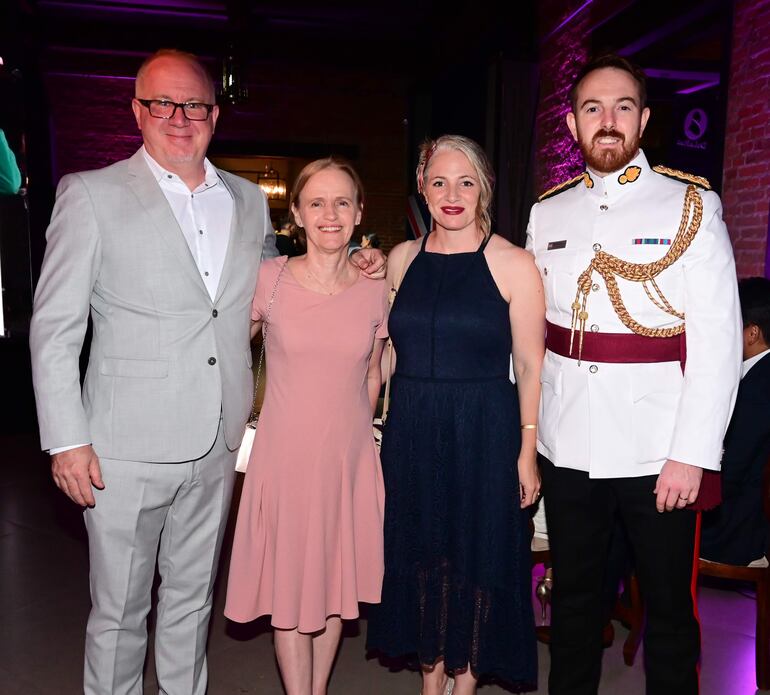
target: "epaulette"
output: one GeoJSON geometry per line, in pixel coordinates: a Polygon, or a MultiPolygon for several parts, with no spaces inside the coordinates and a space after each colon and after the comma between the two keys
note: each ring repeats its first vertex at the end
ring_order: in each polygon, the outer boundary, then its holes
{"type": "Polygon", "coordinates": [[[711,186],[709,182],[706,178],[698,176],[685,172],[660,165],[652,167],[654,171],[669,178],[674,179],[683,183],[689,183],[694,184],[705,190],[711,190],[711,186]]]}
{"type": "Polygon", "coordinates": [[[586,171],[549,189],[539,196],[538,201],[539,202],[556,195],[575,186],[582,181],[586,181],[586,184],[589,188],[593,186],[593,182],[588,175],[586,171]]]}

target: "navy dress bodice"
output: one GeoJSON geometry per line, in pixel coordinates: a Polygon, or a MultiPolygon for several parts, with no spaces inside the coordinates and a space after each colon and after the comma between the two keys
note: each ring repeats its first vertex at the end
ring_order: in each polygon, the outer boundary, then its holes
{"type": "Polygon", "coordinates": [[[424,250],[426,235],[420,252],[413,261],[398,290],[389,322],[389,330],[397,355],[396,373],[400,376],[418,378],[476,380],[508,378],[512,342],[507,304],[501,295],[490,273],[483,253],[486,241],[477,252],[450,254],[431,253],[424,250]]]}

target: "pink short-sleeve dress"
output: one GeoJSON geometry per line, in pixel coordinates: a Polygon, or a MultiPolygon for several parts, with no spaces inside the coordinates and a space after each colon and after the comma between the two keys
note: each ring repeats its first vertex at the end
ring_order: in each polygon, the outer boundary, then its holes
{"type": "MultiPolygon", "coordinates": [[[[368,364],[375,338],[386,338],[387,300],[385,282],[359,278],[355,284],[335,295],[321,295],[303,287],[286,267],[281,274],[271,311],[266,346],[266,392],[240,502],[230,567],[225,613],[232,621],[247,622],[269,613],[273,627],[309,633],[323,629],[327,617],[358,618],[358,602],[379,603],[383,572],[383,530],[384,489],[378,453],[373,440],[367,384],[368,364]]],[[[262,263],[251,315],[256,321],[264,318],[277,276],[287,260],[286,256],[262,263]]]]}

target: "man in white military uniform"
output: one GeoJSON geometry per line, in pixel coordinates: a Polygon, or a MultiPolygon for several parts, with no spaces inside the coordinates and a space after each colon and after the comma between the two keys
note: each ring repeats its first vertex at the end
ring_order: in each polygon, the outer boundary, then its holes
{"type": "Polygon", "coordinates": [[[643,72],[620,57],[606,56],[586,65],[575,82],[567,124],[588,165],[584,174],[546,193],[531,211],[526,247],[534,254],[545,284],[548,325],[538,437],[554,575],[549,693],[576,695],[597,692],[600,676],[603,590],[609,540],[618,516],[627,529],[648,614],[645,647],[648,693],[698,693],[699,626],[694,616],[691,593],[696,515],[685,506],[710,502],[699,497],[703,470],[719,471],[722,441],[732,410],[740,374],[741,328],[734,261],[718,198],[703,179],[649,165],[638,145],[649,116],[643,72]]]}

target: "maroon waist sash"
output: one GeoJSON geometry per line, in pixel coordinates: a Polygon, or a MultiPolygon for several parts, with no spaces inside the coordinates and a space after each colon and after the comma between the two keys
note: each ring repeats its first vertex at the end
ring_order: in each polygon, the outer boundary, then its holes
{"type": "MultiPolygon", "coordinates": [[[[607,333],[596,333],[585,330],[581,354],[581,361],[611,363],[655,363],[673,361],[684,363],[684,344],[683,335],[666,338],[655,338],[635,334],[607,333]]],[[[570,356],[570,329],[547,322],[546,347],[550,351],[567,358],[578,359],[580,333],[575,330],[572,352],[570,356]]]]}
{"type": "MultiPolygon", "coordinates": [[[[678,361],[684,372],[686,358],[685,333],[668,338],[655,338],[634,334],[600,333],[584,331],[581,361],[611,363],[654,363],[678,361]]],[[[577,360],[580,339],[579,332],[575,330],[572,352],[570,356],[570,330],[547,321],[545,346],[550,351],[561,356],[577,360]]],[[[718,506],[721,502],[721,475],[714,471],[704,470],[698,497],[688,508],[698,512],[718,506]]]]}

